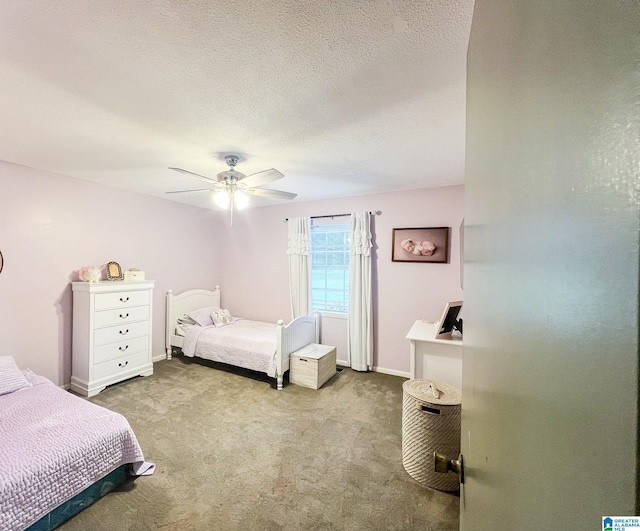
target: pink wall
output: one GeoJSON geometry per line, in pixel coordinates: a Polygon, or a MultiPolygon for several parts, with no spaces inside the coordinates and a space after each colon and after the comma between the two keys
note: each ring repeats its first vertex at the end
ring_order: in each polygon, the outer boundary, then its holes
{"type": "Polygon", "coordinates": [[[218,234],[225,256],[219,267],[220,277],[216,281],[222,288],[222,303],[235,314],[260,320],[290,319],[286,246],[287,226],[283,219],[291,217],[347,213],[359,210],[380,211],[374,218],[375,237],[374,274],[374,308],[376,347],[374,354],[374,366],[393,373],[409,374],[409,342],[404,338],[414,322],[418,318],[438,319],[447,301],[463,299],[460,285],[460,252],[459,227],[463,218],[464,186],[449,187],[370,195],[265,207],[242,211],[235,216],[233,227],[223,226],[218,234]],[[391,237],[393,228],[422,227],[436,227],[447,226],[451,227],[450,262],[445,264],[401,263],[391,261],[391,237]]]}
{"type": "Polygon", "coordinates": [[[136,267],[145,271],[147,278],[155,281],[153,316],[153,355],[162,357],[164,350],[164,295],[169,288],[175,291],[213,285],[220,257],[213,226],[222,222],[221,213],[193,207],[7,163],[0,162],[0,249],[4,257],[4,269],[0,275],[0,353],[13,355],[21,368],[30,368],[60,385],[69,384],[71,372],[71,349],[72,297],[69,281],[77,280],[77,270],[83,266],[104,264],[112,259],[125,269],[136,267]]]}
{"type": "Polygon", "coordinates": [[[263,207],[238,212],[230,229],[224,213],[197,208],[24,167],[0,162],[0,247],[6,263],[0,278],[0,354],[13,354],[21,368],[30,368],[62,386],[71,380],[71,324],[72,298],[70,284],[80,267],[116,261],[125,269],[135,267],[145,270],[148,279],[156,280],[153,314],[153,356],[164,355],[164,295],[169,288],[177,293],[191,288],[221,286],[223,305],[237,315],[269,321],[290,319],[286,246],[287,228],[284,218],[305,215],[311,216],[362,210],[381,211],[374,219],[376,233],[374,263],[376,338],[375,366],[395,373],[409,373],[409,346],[405,336],[416,318],[438,319],[446,301],[463,298],[459,283],[459,226],[463,216],[463,186],[458,186],[263,207]],[[392,227],[448,226],[452,228],[450,264],[392,263],[390,243],[392,227]]]}

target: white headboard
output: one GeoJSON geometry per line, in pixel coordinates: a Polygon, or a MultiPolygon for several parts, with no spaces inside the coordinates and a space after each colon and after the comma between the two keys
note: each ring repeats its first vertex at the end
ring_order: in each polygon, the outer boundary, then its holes
{"type": "Polygon", "coordinates": [[[172,334],[175,334],[177,319],[181,317],[185,314],[194,310],[207,307],[220,307],[220,289],[218,285],[213,291],[202,289],[189,290],[175,296],[171,290],[168,291],[166,297],[166,326],[165,333],[166,341],[165,346],[169,348],[172,334]]]}

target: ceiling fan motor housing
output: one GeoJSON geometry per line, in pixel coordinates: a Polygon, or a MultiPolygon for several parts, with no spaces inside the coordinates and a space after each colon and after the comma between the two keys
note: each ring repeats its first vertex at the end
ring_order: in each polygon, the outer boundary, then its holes
{"type": "Polygon", "coordinates": [[[217,176],[219,182],[236,182],[246,176],[232,168],[226,171],[220,172],[217,176]]]}
{"type": "Polygon", "coordinates": [[[228,166],[232,168],[236,166],[237,165],[239,161],[239,157],[232,155],[227,155],[226,157],[225,155],[225,160],[228,166]]]}
{"type": "Polygon", "coordinates": [[[239,157],[232,155],[225,156],[225,160],[230,169],[217,174],[217,178],[219,182],[232,183],[236,182],[241,179],[245,177],[245,175],[235,170],[234,168],[239,161],[239,157]]]}

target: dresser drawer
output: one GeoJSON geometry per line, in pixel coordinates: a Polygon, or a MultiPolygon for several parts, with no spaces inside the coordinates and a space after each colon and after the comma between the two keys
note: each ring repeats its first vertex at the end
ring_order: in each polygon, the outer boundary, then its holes
{"type": "Polygon", "coordinates": [[[138,352],[142,350],[149,351],[149,336],[145,336],[123,340],[94,348],[94,363],[99,363],[119,357],[138,352]]]}
{"type": "Polygon", "coordinates": [[[118,325],[135,321],[148,320],[150,313],[150,306],[138,306],[134,307],[120,309],[99,311],[94,313],[94,327],[100,327],[118,325]]]}
{"type": "Polygon", "coordinates": [[[98,346],[138,337],[149,335],[149,321],[139,321],[137,322],[118,324],[120,325],[96,329],[94,333],[94,346],[98,346]]]}
{"type": "Polygon", "coordinates": [[[148,350],[143,351],[118,358],[100,363],[95,364],[93,370],[93,379],[97,380],[117,375],[117,374],[132,370],[147,363],[151,364],[148,350]]]}
{"type": "Polygon", "coordinates": [[[115,308],[117,309],[135,306],[148,305],[150,301],[150,292],[147,290],[143,291],[128,291],[109,293],[104,293],[96,294],[94,304],[95,310],[102,310],[115,308]]]}

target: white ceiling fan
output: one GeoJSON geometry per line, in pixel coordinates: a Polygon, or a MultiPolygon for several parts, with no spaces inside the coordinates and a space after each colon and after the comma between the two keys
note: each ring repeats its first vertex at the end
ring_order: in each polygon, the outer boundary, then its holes
{"type": "Polygon", "coordinates": [[[217,174],[217,180],[180,168],[171,167],[168,169],[196,177],[207,182],[211,188],[171,191],[165,193],[214,192],[214,201],[219,207],[230,210],[230,222],[233,223],[233,212],[234,208],[242,209],[249,204],[249,195],[291,200],[298,194],[276,190],[257,188],[259,187],[285,177],[282,173],[273,168],[252,174],[248,176],[234,169],[239,161],[238,157],[234,155],[229,155],[224,158],[230,169],[217,174]]]}

